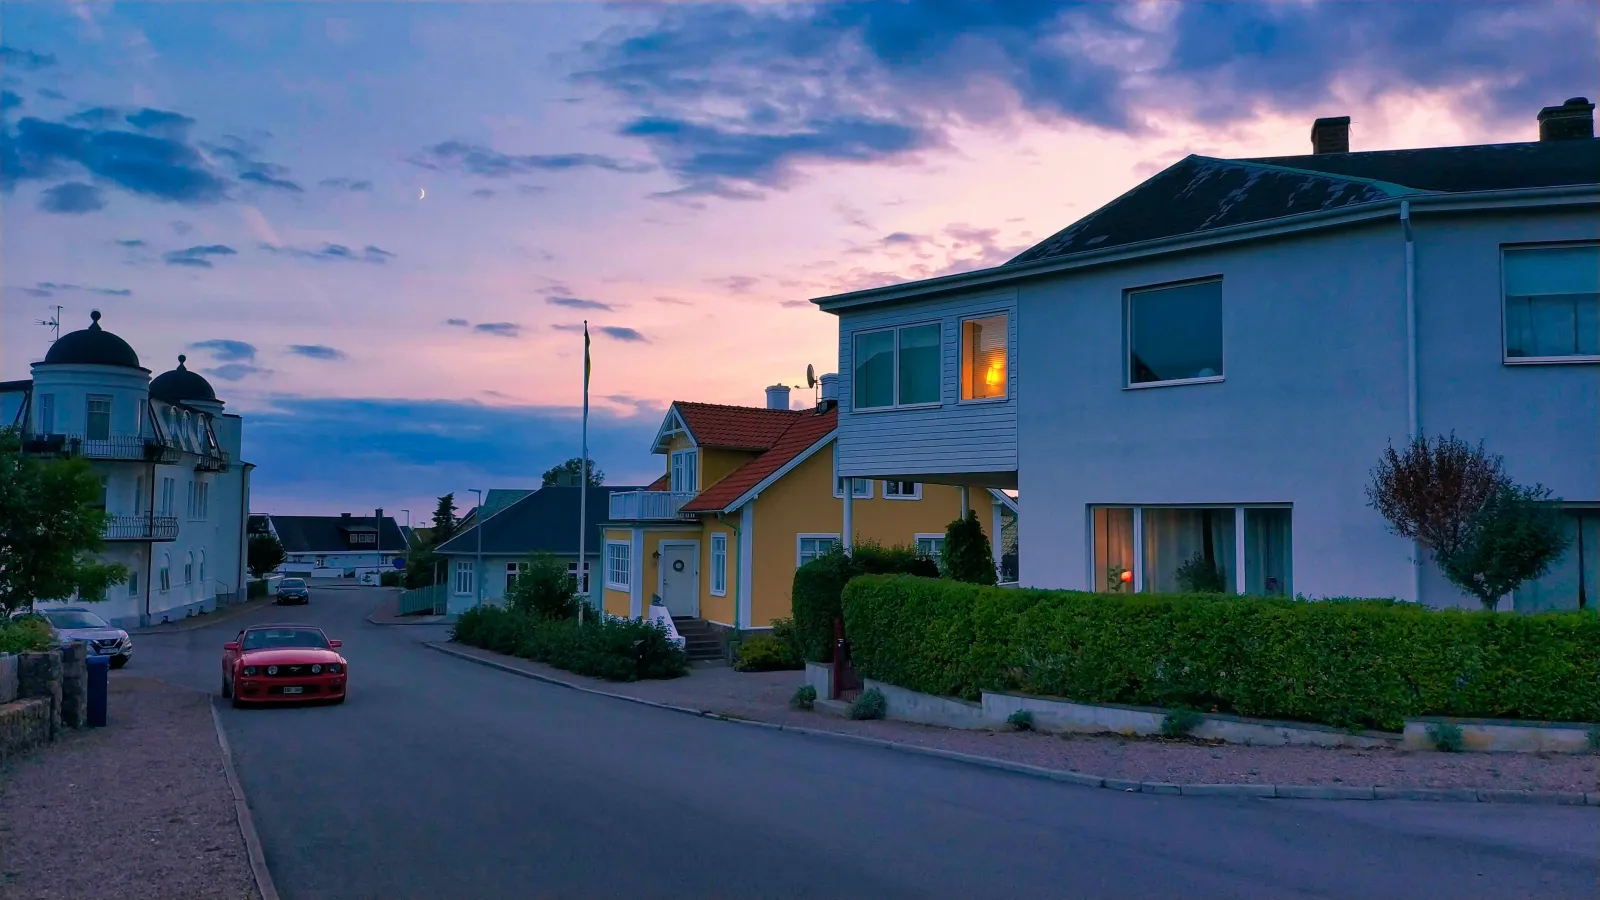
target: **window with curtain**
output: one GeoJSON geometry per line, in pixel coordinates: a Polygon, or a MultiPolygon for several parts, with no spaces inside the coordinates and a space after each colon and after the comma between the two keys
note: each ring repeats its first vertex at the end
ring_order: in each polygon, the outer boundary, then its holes
{"type": "Polygon", "coordinates": [[[1542,577],[1523,583],[1513,593],[1513,608],[1519,612],[1538,612],[1560,610],[1593,609],[1600,600],[1600,539],[1600,508],[1565,508],[1561,517],[1563,531],[1568,540],[1567,549],[1542,577]]]}
{"type": "Polygon", "coordinates": [[[86,422],[86,440],[103,441],[110,439],[111,410],[112,397],[104,395],[89,395],[87,399],[86,422]]]}
{"type": "Polygon", "coordinates": [[[1136,589],[1156,593],[1195,592],[1248,593],[1254,595],[1293,595],[1292,550],[1292,508],[1244,506],[1238,507],[1099,507],[1092,509],[1093,581],[1095,591],[1130,592],[1136,589]],[[1244,544],[1242,573],[1236,552],[1241,532],[1244,544]]]}
{"type": "Polygon", "coordinates": [[[1222,307],[1221,280],[1163,288],[1129,291],[1125,305],[1128,354],[1128,384],[1133,385],[1189,381],[1223,376],[1222,307]]]}
{"type": "Polygon", "coordinates": [[[630,589],[631,575],[631,545],[624,543],[608,543],[606,547],[606,580],[609,587],[624,590],[630,589]]]}
{"type": "Polygon", "coordinates": [[[1134,591],[1133,574],[1135,563],[1133,517],[1133,508],[1102,507],[1093,511],[1094,589],[1101,592],[1130,593],[1134,591]]]}
{"type": "Polygon", "coordinates": [[[727,535],[718,533],[712,535],[710,541],[711,573],[711,580],[710,593],[716,596],[725,596],[727,584],[727,535]]]}
{"type": "Polygon", "coordinates": [[[1507,359],[1560,359],[1600,357],[1600,245],[1505,249],[1503,259],[1505,334],[1505,351],[1507,359]]]}
{"type": "Polygon", "coordinates": [[[1291,510],[1287,508],[1246,508],[1244,512],[1245,552],[1245,593],[1253,595],[1289,595],[1292,576],[1291,510]]]}
{"type": "Polygon", "coordinates": [[[1004,399],[1008,394],[1008,372],[1007,355],[1008,339],[1007,314],[963,321],[961,332],[961,400],[1004,399]]]}
{"type": "Polygon", "coordinates": [[[938,403],[940,399],[940,356],[941,326],[938,322],[856,334],[853,339],[853,404],[855,409],[865,409],[938,403]]]}
{"type": "Polygon", "coordinates": [[[1235,592],[1235,548],[1234,508],[1144,508],[1143,513],[1143,537],[1144,591],[1158,593],[1235,592]]]}

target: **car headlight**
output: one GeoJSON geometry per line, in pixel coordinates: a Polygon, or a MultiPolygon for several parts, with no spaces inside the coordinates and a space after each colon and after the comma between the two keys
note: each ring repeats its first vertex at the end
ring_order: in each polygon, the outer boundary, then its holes
{"type": "Polygon", "coordinates": [[[278,672],[278,668],[275,664],[267,667],[267,675],[276,675],[278,672]]]}
{"type": "Polygon", "coordinates": [[[337,674],[341,672],[342,668],[340,664],[329,664],[327,668],[328,672],[333,674],[337,674]]]}
{"type": "Polygon", "coordinates": [[[257,666],[247,666],[243,668],[243,674],[248,677],[252,677],[256,675],[258,671],[257,666]]]}
{"type": "Polygon", "coordinates": [[[322,670],[322,666],[319,664],[313,664],[310,669],[310,672],[315,675],[316,674],[321,674],[322,670]]]}

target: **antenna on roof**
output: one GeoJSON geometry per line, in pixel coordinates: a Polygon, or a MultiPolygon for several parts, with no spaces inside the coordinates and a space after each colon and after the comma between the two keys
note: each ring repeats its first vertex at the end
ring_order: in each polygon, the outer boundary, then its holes
{"type": "Polygon", "coordinates": [[[47,319],[36,320],[36,324],[52,329],[53,333],[52,342],[59,340],[59,327],[60,314],[64,307],[57,305],[53,308],[55,311],[55,315],[47,319]]]}

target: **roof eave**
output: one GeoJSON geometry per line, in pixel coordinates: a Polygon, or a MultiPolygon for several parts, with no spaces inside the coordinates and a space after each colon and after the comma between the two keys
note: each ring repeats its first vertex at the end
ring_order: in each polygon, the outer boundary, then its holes
{"type": "Polygon", "coordinates": [[[723,508],[719,510],[691,510],[695,513],[716,514],[730,514],[755,498],[762,492],[811,457],[822,447],[834,439],[837,433],[837,427],[831,429],[794,457],[723,508]]]}

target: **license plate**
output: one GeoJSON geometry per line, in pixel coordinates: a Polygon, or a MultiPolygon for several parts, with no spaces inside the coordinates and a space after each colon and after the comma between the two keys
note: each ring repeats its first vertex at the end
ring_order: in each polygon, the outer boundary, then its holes
{"type": "Polygon", "coordinates": [[[296,687],[284,687],[282,692],[286,695],[303,693],[303,687],[294,686],[296,687]]]}

